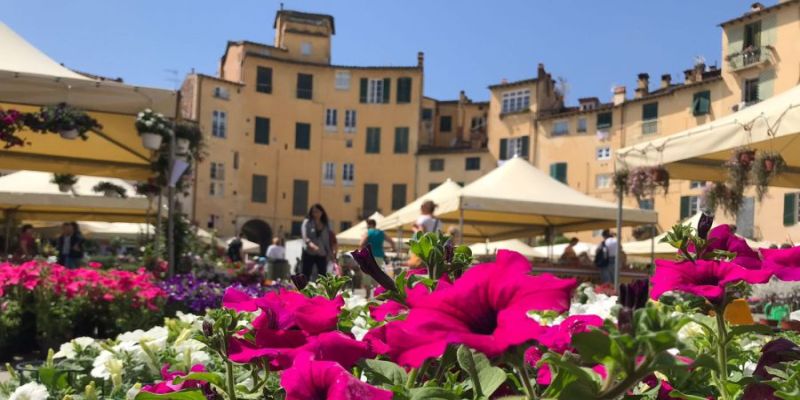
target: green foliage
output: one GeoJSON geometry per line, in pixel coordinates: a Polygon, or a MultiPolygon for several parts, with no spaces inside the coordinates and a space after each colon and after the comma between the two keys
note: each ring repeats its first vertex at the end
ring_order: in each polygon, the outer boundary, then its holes
{"type": "Polygon", "coordinates": [[[459,276],[473,261],[472,253],[468,246],[462,245],[454,248],[451,238],[439,232],[431,232],[427,233],[417,232],[409,242],[410,250],[421,259],[428,269],[430,279],[438,279],[443,273],[447,273],[453,277],[459,276]]]}
{"type": "Polygon", "coordinates": [[[74,175],[70,174],[64,174],[54,173],[52,178],[50,182],[57,185],[61,185],[72,186],[78,182],[78,178],[74,175]]]}

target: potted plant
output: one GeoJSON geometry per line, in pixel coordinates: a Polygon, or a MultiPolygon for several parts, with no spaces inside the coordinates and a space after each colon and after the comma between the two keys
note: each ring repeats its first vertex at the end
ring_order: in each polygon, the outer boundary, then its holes
{"type": "Polygon", "coordinates": [[[127,190],[120,186],[108,181],[101,181],[92,188],[95,193],[103,193],[107,197],[112,197],[127,198],[127,190]]]}
{"type": "Polygon", "coordinates": [[[160,187],[154,183],[147,181],[149,182],[142,182],[136,183],[135,188],[138,195],[146,196],[150,198],[159,194],[160,192],[160,187]]]}
{"type": "Polygon", "coordinates": [[[176,154],[185,155],[189,153],[191,148],[195,148],[201,139],[201,133],[197,124],[183,121],[177,123],[175,127],[176,147],[176,154]]]}
{"type": "Polygon", "coordinates": [[[629,191],[629,186],[628,179],[629,181],[630,171],[627,169],[619,169],[614,174],[613,180],[617,195],[623,194],[627,194],[629,191]]]}
{"type": "Polygon", "coordinates": [[[772,151],[761,151],[753,164],[752,169],[753,182],[756,188],[757,196],[759,201],[763,200],[764,195],[767,193],[769,184],[772,178],[782,172],[786,168],[786,163],[784,159],[778,152],[772,151]]]}
{"type": "Polygon", "coordinates": [[[33,131],[59,133],[62,138],[70,140],[80,137],[85,140],[89,138],[85,135],[89,130],[103,128],[98,122],[84,111],[70,106],[65,103],[61,103],[54,106],[47,106],[43,107],[36,118],[32,118],[27,122],[33,131]]]}
{"type": "Polygon", "coordinates": [[[16,110],[11,109],[7,111],[0,109],[0,141],[5,142],[3,148],[6,149],[17,146],[23,146],[26,142],[15,133],[24,128],[25,115],[16,110]]]}
{"type": "Polygon", "coordinates": [[[163,139],[171,134],[170,124],[163,114],[154,112],[150,109],[145,109],[137,115],[137,119],[135,125],[142,141],[142,146],[150,150],[158,150],[162,143],[163,139]]]}
{"type": "Polygon", "coordinates": [[[58,185],[59,191],[64,193],[69,192],[76,183],[77,183],[78,179],[75,175],[69,174],[62,174],[54,173],[52,178],[51,183],[58,185]]]}
{"type": "Polygon", "coordinates": [[[669,185],[669,174],[663,166],[658,166],[654,167],[640,167],[633,170],[629,173],[628,185],[629,191],[637,200],[640,200],[652,197],[659,188],[663,189],[664,193],[667,193],[669,185]]]}

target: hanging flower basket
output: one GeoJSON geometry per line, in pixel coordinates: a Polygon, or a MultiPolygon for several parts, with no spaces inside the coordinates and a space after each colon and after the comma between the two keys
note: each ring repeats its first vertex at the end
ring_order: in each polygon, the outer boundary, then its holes
{"type": "Polygon", "coordinates": [[[179,154],[186,154],[189,152],[190,146],[190,140],[185,138],[177,138],[176,141],[176,153],[179,154]]]}
{"type": "Polygon", "coordinates": [[[161,145],[163,140],[163,136],[159,134],[151,132],[144,132],[139,134],[141,138],[143,147],[150,150],[155,150],[159,149],[161,145]]]}
{"type": "Polygon", "coordinates": [[[106,181],[102,181],[94,186],[92,190],[96,193],[102,193],[106,197],[110,197],[127,198],[127,190],[124,188],[111,182],[106,181]]]}
{"type": "Polygon", "coordinates": [[[187,155],[191,153],[193,149],[198,148],[202,138],[199,128],[196,124],[184,121],[178,122],[175,127],[176,145],[176,153],[180,155],[187,155]]]}
{"type": "Polygon", "coordinates": [[[137,115],[137,119],[135,125],[142,141],[142,146],[150,150],[158,150],[161,146],[165,137],[169,137],[172,133],[169,122],[163,114],[154,112],[150,109],[145,109],[137,115]]]}
{"type": "Polygon", "coordinates": [[[75,175],[67,174],[53,174],[53,179],[52,177],[51,182],[57,185],[60,192],[65,193],[69,192],[73,187],[77,183],[78,179],[75,175]]]}
{"type": "Polygon", "coordinates": [[[84,111],[70,106],[65,103],[61,103],[54,106],[49,106],[43,107],[39,113],[33,114],[26,116],[25,124],[32,130],[37,132],[44,133],[48,132],[57,133],[64,139],[73,140],[79,137],[84,140],[88,139],[87,132],[94,129],[101,129],[102,127],[95,119],[91,117],[84,111]]]}
{"type": "Polygon", "coordinates": [[[79,131],[76,129],[70,129],[68,130],[63,130],[59,131],[60,136],[64,139],[71,140],[73,140],[79,137],[80,135],[79,131]]]}
{"type": "Polygon", "coordinates": [[[669,188],[669,172],[662,166],[655,166],[653,167],[640,167],[630,171],[628,175],[626,184],[627,188],[627,192],[634,196],[638,200],[650,198],[660,189],[666,194],[669,188]]]}
{"type": "Polygon", "coordinates": [[[772,179],[786,169],[786,163],[782,155],[777,152],[771,151],[761,151],[752,166],[752,179],[755,186],[758,200],[761,201],[766,194],[769,186],[772,179]]]}
{"type": "Polygon", "coordinates": [[[25,140],[18,136],[17,133],[24,128],[25,115],[19,111],[11,109],[6,111],[0,109],[0,142],[4,142],[3,148],[8,149],[17,146],[22,146],[25,144],[25,140]]]}

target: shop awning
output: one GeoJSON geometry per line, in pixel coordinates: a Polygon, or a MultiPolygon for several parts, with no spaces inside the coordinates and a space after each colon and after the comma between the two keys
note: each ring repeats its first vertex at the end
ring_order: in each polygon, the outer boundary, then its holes
{"type": "Polygon", "coordinates": [[[539,251],[535,248],[530,246],[518,239],[508,239],[494,242],[478,243],[472,244],[469,246],[474,256],[495,255],[498,250],[504,249],[517,252],[529,259],[540,258],[547,258],[547,253],[539,251]]]}
{"type": "MultiPolygon", "coordinates": [[[[340,248],[353,248],[358,247],[363,236],[367,231],[367,227],[366,220],[365,220],[336,235],[337,241],[340,248]]],[[[379,223],[384,219],[384,216],[377,211],[368,217],[379,223]]]]}
{"type": "Polygon", "coordinates": [[[420,215],[420,208],[423,203],[430,200],[437,204],[458,195],[461,190],[461,186],[448,178],[446,181],[427,193],[421,196],[400,209],[385,217],[377,223],[378,228],[385,230],[402,228],[406,236],[410,236],[412,232],[412,226],[420,215]]]}
{"type": "Polygon", "coordinates": [[[642,166],[663,164],[670,173],[671,178],[691,180],[702,180],[725,181],[726,169],[722,166],[731,156],[733,150],[742,146],[748,146],[759,151],[771,150],[779,153],[785,158],[788,167],[785,172],[777,176],[770,182],[770,186],[800,188],[800,85],[783,93],[706,124],[678,133],[621,149],[617,153],[617,160],[629,168],[642,166]]]}

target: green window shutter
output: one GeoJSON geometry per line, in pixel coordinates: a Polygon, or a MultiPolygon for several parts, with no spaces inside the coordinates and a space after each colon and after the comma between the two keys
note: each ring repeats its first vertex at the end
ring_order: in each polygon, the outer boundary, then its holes
{"type": "Polygon", "coordinates": [[[567,163],[560,162],[558,163],[552,163],[550,166],[550,175],[553,179],[557,180],[562,183],[567,184],[567,163]]]}
{"type": "Polygon", "coordinates": [[[360,103],[365,103],[367,102],[368,80],[367,78],[361,78],[360,80],[360,84],[359,93],[360,103]]]}
{"type": "Polygon", "coordinates": [[[439,128],[440,132],[451,132],[452,130],[452,117],[450,116],[441,116],[440,119],[439,128]]]}
{"type": "Polygon", "coordinates": [[[728,45],[727,54],[734,54],[739,52],[743,49],[744,29],[743,25],[736,27],[731,27],[726,30],[728,41],[728,45]]]}
{"type": "Polygon", "coordinates": [[[265,67],[257,67],[256,78],[256,91],[262,93],[266,93],[268,94],[272,92],[272,69],[265,67]]]}
{"type": "Polygon", "coordinates": [[[399,154],[404,154],[408,153],[409,141],[409,128],[405,127],[396,127],[395,130],[395,134],[394,153],[399,154]]]}
{"type": "Polygon", "coordinates": [[[610,112],[602,112],[604,113],[599,113],[597,116],[597,128],[600,129],[608,128],[612,126],[612,113],[610,112]]]}
{"type": "Polygon", "coordinates": [[[784,195],[784,201],[783,226],[791,226],[797,224],[797,193],[788,193],[784,195]]]}
{"type": "Polygon", "coordinates": [[[407,192],[407,184],[393,184],[392,189],[392,210],[397,210],[405,206],[406,202],[407,192]]]}
{"type": "Polygon", "coordinates": [[[296,123],[295,142],[295,149],[302,149],[306,150],[310,149],[310,131],[311,129],[310,124],[304,123],[296,123]]]}
{"type": "Polygon", "coordinates": [[[642,120],[652,120],[658,118],[658,105],[657,101],[652,103],[644,104],[642,107],[642,120]]]}
{"type": "Polygon", "coordinates": [[[683,220],[689,217],[690,209],[690,197],[692,196],[681,196],[680,201],[680,215],[679,220],[683,220]]]}
{"type": "Polygon", "coordinates": [[[363,202],[363,206],[362,211],[364,219],[368,217],[378,210],[378,191],[379,189],[378,184],[372,183],[364,183],[363,202]]]}
{"type": "Polygon", "coordinates": [[[292,205],[293,215],[298,216],[303,216],[307,215],[308,209],[308,196],[309,182],[306,180],[293,180],[293,192],[292,205]]]}
{"type": "Polygon", "coordinates": [[[522,148],[520,156],[521,157],[526,160],[530,159],[529,158],[529,151],[530,141],[528,136],[525,136],[521,137],[522,144],[522,148]]]}
{"type": "Polygon", "coordinates": [[[269,144],[270,128],[270,119],[261,117],[255,117],[255,130],[254,137],[255,143],[260,144],[269,144]]]}
{"type": "Polygon", "coordinates": [[[251,196],[251,202],[262,203],[267,203],[267,176],[261,175],[252,175],[251,196]]]}
{"type": "Polygon", "coordinates": [[[508,151],[507,146],[508,148],[508,140],[509,139],[505,138],[500,140],[499,158],[500,160],[504,160],[508,159],[508,151]]]}
{"type": "Polygon", "coordinates": [[[774,69],[769,69],[759,75],[758,92],[758,100],[761,101],[771,98],[773,96],[774,86],[774,82],[776,77],[776,73],[774,69]]]}
{"type": "Polygon", "coordinates": [[[364,152],[371,154],[376,154],[380,153],[380,128],[375,127],[367,128],[366,148],[364,152]]]}
{"type": "Polygon", "coordinates": [[[710,91],[703,91],[694,94],[693,99],[692,107],[693,115],[698,116],[708,114],[710,111],[710,91]]]}
{"type": "Polygon", "coordinates": [[[411,100],[412,78],[404,77],[397,79],[397,103],[409,103],[411,100]]]}
{"type": "Polygon", "coordinates": [[[387,104],[390,103],[391,93],[391,79],[389,78],[384,78],[383,81],[383,103],[387,104]]]}
{"type": "Polygon", "coordinates": [[[297,78],[296,97],[299,99],[312,99],[313,95],[313,75],[307,74],[298,73],[297,78]]]}

